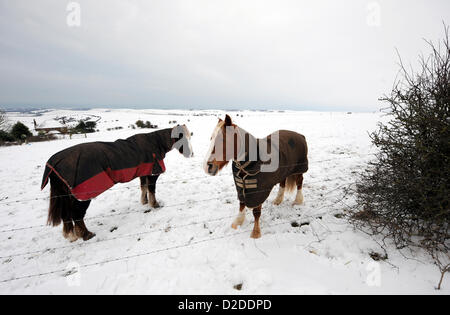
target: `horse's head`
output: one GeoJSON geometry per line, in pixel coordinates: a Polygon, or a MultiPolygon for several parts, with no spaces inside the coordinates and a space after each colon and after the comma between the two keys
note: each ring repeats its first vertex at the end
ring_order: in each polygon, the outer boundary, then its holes
{"type": "Polygon", "coordinates": [[[236,141],[238,127],[233,123],[229,115],[226,115],[225,120],[220,119],[215,128],[211,137],[210,147],[205,158],[204,165],[204,169],[207,174],[214,176],[223,168],[227,165],[230,160],[236,158],[239,147],[239,141],[236,141]]]}
{"type": "Polygon", "coordinates": [[[184,157],[188,158],[193,156],[193,152],[191,142],[191,138],[192,134],[188,129],[186,125],[178,125],[173,128],[172,127],[172,132],[171,136],[174,141],[173,147],[171,148],[176,148],[184,157]]]}

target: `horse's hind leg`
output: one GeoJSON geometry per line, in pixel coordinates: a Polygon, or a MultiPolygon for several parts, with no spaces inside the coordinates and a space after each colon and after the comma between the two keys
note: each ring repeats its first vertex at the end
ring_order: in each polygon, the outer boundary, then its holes
{"type": "Polygon", "coordinates": [[[160,206],[156,199],[155,193],[156,189],[156,182],[159,176],[160,175],[152,175],[154,176],[149,176],[147,177],[148,183],[148,190],[149,194],[148,202],[151,207],[155,208],[159,208],[160,206]]]}
{"type": "Polygon", "coordinates": [[[85,241],[89,240],[95,236],[95,234],[89,231],[86,226],[84,222],[84,217],[86,213],[86,211],[90,204],[90,201],[79,201],[74,198],[73,199],[73,215],[72,213],[73,220],[75,224],[75,233],[77,237],[81,238],[85,241]]]}
{"type": "Polygon", "coordinates": [[[74,227],[72,221],[72,208],[73,206],[71,200],[70,192],[63,182],[53,173],[50,176],[51,193],[50,194],[50,202],[48,218],[48,224],[51,225],[56,226],[63,222],[63,236],[67,239],[72,242],[78,239],[74,232],[74,227]]]}
{"type": "Polygon", "coordinates": [[[285,188],[286,183],[286,179],[281,182],[280,183],[280,188],[279,188],[277,196],[273,202],[276,205],[278,205],[282,203],[284,198],[285,188]]]}
{"type": "Polygon", "coordinates": [[[85,224],[83,219],[81,219],[76,221],[75,222],[75,234],[79,237],[83,239],[85,241],[87,241],[91,239],[97,235],[93,233],[88,230],[85,224]]]}
{"type": "Polygon", "coordinates": [[[63,234],[64,238],[65,238],[71,242],[77,241],[78,237],[74,230],[74,226],[72,220],[72,214],[73,206],[71,200],[72,197],[67,194],[59,197],[57,198],[60,198],[61,205],[62,207],[61,218],[63,222],[63,234]]]}
{"type": "Polygon", "coordinates": [[[298,174],[296,180],[297,188],[297,192],[295,200],[293,204],[296,205],[300,205],[303,203],[304,199],[302,191],[303,181],[303,174],[298,174]]]}
{"type": "Polygon", "coordinates": [[[65,221],[64,219],[63,226],[63,236],[71,242],[73,242],[77,240],[78,238],[76,234],[75,233],[73,224],[71,219],[68,220],[70,221],[65,221]]]}
{"type": "Polygon", "coordinates": [[[257,239],[261,237],[260,222],[261,210],[262,206],[261,205],[256,208],[253,209],[253,213],[255,220],[254,226],[253,230],[251,234],[251,238],[257,239]]]}
{"type": "Polygon", "coordinates": [[[244,203],[240,203],[240,207],[238,216],[236,218],[232,224],[232,228],[235,229],[236,229],[244,223],[245,219],[245,205],[244,203]]]}
{"type": "Polygon", "coordinates": [[[148,203],[147,192],[148,194],[148,187],[147,176],[144,176],[140,177],[141,197],[141,203],[144,205],[148,203]]]}

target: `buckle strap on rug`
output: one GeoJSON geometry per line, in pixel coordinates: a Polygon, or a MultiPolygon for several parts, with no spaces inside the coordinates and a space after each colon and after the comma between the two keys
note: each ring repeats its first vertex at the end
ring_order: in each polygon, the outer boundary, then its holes
{"type": "Polygon", "coordinates": [[[259,170],[253,173],[251,173],[245,169],[253,161],[248,161],[243,164],[242,165],[239,161],[235,161],[235,164],[239,171],[235,174],[235,182],[238,187],[242,188],[243,194],[245,198],[245,193],[246,189],[253,189],[257,188],[258,183],[258,179],[247,179],[247,177],[251,176],[249,177],[255,176],[261,172],[261,170],[259,170]],[[246,175],[242,176],[238,175],[242,173],[241,172],[246,175]]]}

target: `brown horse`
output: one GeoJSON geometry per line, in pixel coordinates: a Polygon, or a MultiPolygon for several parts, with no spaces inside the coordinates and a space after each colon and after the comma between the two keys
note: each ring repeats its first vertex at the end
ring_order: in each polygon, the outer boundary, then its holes
{"type": "Polygon", "coordinates": [[[190,141],[191,134],[185,125],[161,130],[146,134],[138,134],[123,140],[118,140],[114,142],[96,142],[80,144],[69,148],[55,154],[47,162],[41,186],[43,190],[50,179],[50,204],[47,224],[56,226],[63,222],[63,236],[72,242],[81,237],[85,242],[96,235],[89,231],[84,222],[84,217],[92,199],[104,192],[116,184],[128,182],[137,177],[141,178],[141,202],[149,203],[150,207],[159,207],[155,195],[156,181],[159,175],[165,171],[165,166],[163,160],[166,154],[174,148],[186,157],[191,157],[193,153],[190,141]]]}
{"type": "Polygon", "coordinates": [[[252,209],[255,221],[253,230],[251,234],[251,238],[261,238],[261,233],[259,221],[261,215],[262,203],[266,200],[274,186],[279,183],[280,187],[274,204],[279,205],[283,200],[285,191],[292,191],[296,186],[297,192],[294,205],[298,205],[303,203],[302,187],[303,183],[303,174],[308,170],[307,145],[304,135],[285,130],[280,130],[262,139],[256,138],[232,122],[230,116],[226,115],[225,120],[220,119],[212,135],[210,148],[205,160],[204,169],[207,174],[214,176],[232,160],[232,170],[240,204],[239,214],[232,224],[234,229],[243,224],[245,217],[245,207],[252,209]]]}

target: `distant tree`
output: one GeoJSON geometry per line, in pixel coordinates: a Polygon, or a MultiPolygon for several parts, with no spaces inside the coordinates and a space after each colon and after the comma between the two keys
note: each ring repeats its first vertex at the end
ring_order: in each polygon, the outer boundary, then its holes
{"type": "Polygon", "coordinates": [[[98,124],[94,121],[88,121],[84,124],[86,125],[86,129],[88,130],[92,130],[92,132],[94,132],[97,125],[98,124]]]}
{"type": "Polygon", "coordinates": [[[138,128],[145,128],[145,123],[141,120],[137,120],[139,121],[135,121],[137,122],[135,123],[138,128]]]}
{"type": "Polygon", "coordinates": [[[9,133],[3,130],[0,130],[0,142],[11,142],[15,140],[13,136],[9,133]]]}
{"type": "Polygon", "coordinates": [[[139,121],[136,121],[136,126],[139,128],[152,128],[152,125],[150,121],[147,121],[145,122],[141,120],[137,120],[139,121]]]}
{"type": "Polygon", "coordinates": [[[10,135],[11,134],[15,139],[20,140],[24,140],[28,137],[33,135],[32,134],[29,129],[29,128],[19,121],[12,127],[10,135]]]}
{"type": "Polygon", "coordinates": [[[82,120],[80,120],[78,124],[75,128],[76,130],[80,131],[84,131],[86,128],[86,123],[82,120]]]}
{"type": "Polygon", "coordinates": [[[76,133],[91,133],[95,132],[96,124],[97,126],[96,122],[92,121],[88,121],[86,122],[82,120],[80,120],[77,126],[74,128],[76,133]]]}

